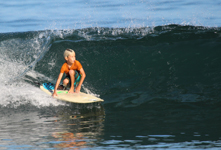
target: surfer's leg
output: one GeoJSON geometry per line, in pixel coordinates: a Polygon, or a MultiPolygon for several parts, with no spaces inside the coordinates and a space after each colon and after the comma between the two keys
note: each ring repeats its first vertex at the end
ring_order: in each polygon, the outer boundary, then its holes
{"type": "Polygon", "coordinates": [[[63,84],[66,88],[69,82],[70,78],[69,76],[68,76],[63,80],[63,84]]]}
{"type": "Polygon", "coordinates": [[[70,70],[69,73],[71,81],[69,82],[71,82],[71,86],[69,92],[70,93],[74,92],[74,88],[75,76],[75,71],[74,70],[70,70]]]}
{"type": "Polygon", "coordinates": [[[79,72],[75,71],[75,81],[74,85],[77,86],[78,86],[79,83],[81,79],[81,74],[79,72]]]}
{"type": "Polygon", "coordinates": [[[70,88],[70,84],[71,86],[70,81],[70,76],[68,74],[63,81],[63,90],[68,90],[66,89],[70,88]]]}

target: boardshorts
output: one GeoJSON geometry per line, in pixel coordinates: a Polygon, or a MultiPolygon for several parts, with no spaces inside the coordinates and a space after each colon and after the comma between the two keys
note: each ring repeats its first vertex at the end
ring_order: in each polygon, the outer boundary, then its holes
{"type": "MultiPolygon", "coordinates": [[[[81,77],[81,75],[78,71],[74,70],[75,72],[75,79],[74,86],[77,86],[79,84],[81,77]]],[[[69,80],[69,82],[67,86],[67,88],[70,88],[71,86],[71,80],[70,75],[68,75],[64,78],[69,80]]]]}

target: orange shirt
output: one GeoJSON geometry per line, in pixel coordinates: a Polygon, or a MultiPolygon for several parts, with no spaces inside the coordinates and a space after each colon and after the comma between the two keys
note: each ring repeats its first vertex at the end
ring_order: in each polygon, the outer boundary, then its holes
{"type": "Polygon", "coordinates": [[[71,70],[75,70],[80,71],[80,70],[82,67],[81,63],[79,61],[75,60],[71,67],[69,68],[68,64],[65,62],[62,66],[60,72],[61,73],[66,73],[66,75],[69,75],[69,71],[71,70]]]}

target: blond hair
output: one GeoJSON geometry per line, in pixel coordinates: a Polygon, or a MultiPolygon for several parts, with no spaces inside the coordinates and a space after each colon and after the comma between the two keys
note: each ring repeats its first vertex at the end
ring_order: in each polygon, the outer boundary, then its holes
{"type": "Polygon", "coordinates": [[[64,57],[68,57],[70,54],[75,53],[74,50],[68,48],[68,50],[67,48],[64,52],[64,57]]]}

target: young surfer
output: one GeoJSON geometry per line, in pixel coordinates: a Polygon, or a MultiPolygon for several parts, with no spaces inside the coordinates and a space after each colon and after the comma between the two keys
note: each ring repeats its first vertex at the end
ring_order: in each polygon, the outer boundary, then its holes
{"type": "Polygon", "coordinates": [[[86,75],[82,66],[80,62],[76,60],[75,54],[74,50],[70,49],[66,49],[64,52],[64,58],[66,61],[62,66],[54,89],[53,97],[57,96],[57,89],[65,72],[66,76],[64,80],[63,81],[63,86],[66,87],[70,87],[68,93],[79,93],[81,89],[82,84],[86,76],[86,75]],[[75,92],[74,89],[74,85],[76,85],[75,92]]]}

